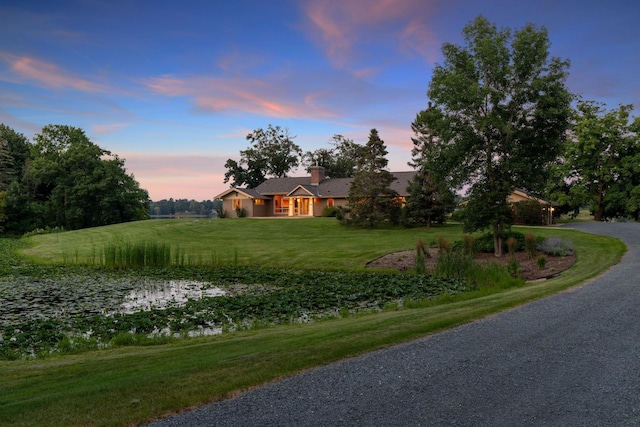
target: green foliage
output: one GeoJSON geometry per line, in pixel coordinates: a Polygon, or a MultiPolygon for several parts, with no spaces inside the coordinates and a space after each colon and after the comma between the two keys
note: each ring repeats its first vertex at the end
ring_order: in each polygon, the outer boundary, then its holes
{"type": "MultiPolygon", "coordinates": [[[[545,184],[548,174],[547,165],[556,159],[561,149],[569,122],[571,96],[566,87],[568,63],[557,58],[549,58],[549,38],[546,30],[529,24],[519,30],[499,29],[480,16],[463,29],[465,46],[445,43],[443,47],[444,63],[436,65],[427,95],[433,104],[421,114],[421,123],[442,146],[437,165],[454,187],[469,186],[469,201],[465,209],[465,230],[469,232],[491,227],[496,241],[500,239],[510,220],[510,210],[505,200],[513,189],[519,187],[540,191],[545,184]]],[[[502,243],[496,246],[496,255],[501,255],[502,243]]]]}
{"type": "Polygon", "coordinates": [[[418,114],[411,126],[416,136],[412,138],[414,146],[412,150],[412,162],[408,164],[418,170],[407,189],[409,196],[402,212],[402,225],[409,227],[425,225],[429,227],[434,223],[444,224],[447,214],[453,210],[455,203],[455,197],[453,192],[449,187],[442,172],[438,167],[442,150],[442,146],[429,129],[422,117],[426,113],[424,112],[418,114]]]}
{"type": "Polygon", "coordinates": [[[247,217],[248,214],[246,209],[242,207],[238,207],[235,209],[236,215],[238,218],[242,218],[247,217]]]}
{"type": "MultiPolygon", "coordinates": [[[[503,237],[503,252],[508,249],[507,245],[507,241],[512,237],[515,241],[515,247],[514,251],[521,251],[525,249],[525,236],[523,233],[511,230],[504,233],[502,237],[503,237]]],[[[485,253],[495,253],[494,242],[494,237],[492,233],[485,233],[476,239],[476,243],[478,251],[485,253]]]]}
{"type": "Polygon", "coordinates": [[[251,144],[249,148],[240,151],[240,161],[228,159],[225,165],[226,171],[224,183],[231,181],[231,185],[235,187],[245,185],[249,188],[255,188],[269,177],[286,177],[288,172],[298,167],[302,153],[301,148],[293,142],[295,136],[290,136],[287,128],[283,129],[279,126],[273,127],[270,123],[266,130],[259,128],[248,134],[246,138],[251,144]]]}
{"type": "Polygon", "coordinates": [[[357,163],[355,176],[349,190],[348,198],[349,208],[349,223],[360,226],[372,227],[386,222],[395,223],[399,221],[400,206],[397,200],[397,193],[389,187],[395,177],[386,169],[388,162],[385,157],[387,153],[384,143],[379,137],[376,129],[372,129],[367,142],[357,163]]]}
{"type": "Polygon", "coordinates": [[[339,211],[337,207],[333,206],[327,206],[323,208],[322,216],[325,217],[337,217],[339,211]]]}
{"type": "Polygon", "coordinates": [[[545,224],[543,213],[544,205],[534,200],[526,200],[524,201],[516,202],[512,204],[514,212],[513,217],[513,223],[523,225],[541,225],[545,224]]]}
{"type": "Polygon", "coordinates": [[[545,268],[547,260],[547,257],[543,254],[542,254],[537,257],[536,261],[539,269],[541,269],[541,270],[545,268]]]}
{"type": "MultiPolygon", "coordinates": [[[[34,138],[35,142],[31,151],[31,158],[25,170],[23,187],[16,184],[11,187],[11,205],[22,215],[26,214],[35,221],[30,226],[41,228],[59,226],[69,229],[76,229],[136,220],[147,218],[149,200],[146,190],[141,189],[132,175],[128,175],[124,167],[124,160],[92,143],[86,136],[82,129],[60,125],[48,125],[34,138]]],[[[13,227],[28,225],[14,220],[13,227]]],[[[21,232],[29,231],[23,228],[21,232]]]]}
{"type": "Polygon", "coordinates": [[[426,274],[426,259],[429,258],[429,253],[425,247],[424,242],[420,239],[416,244],[415,267],[416,274],[426,274]]]}
{"type": "Polygon", "coordinates": [[[336,178],[349,178],[355,176],[357,162],[361,154],[364,147],[341,135],[333,135],[332,149],[319,149],[313,152],[306,152],[302,158],[308,172],[310,167],[315,166],[320,166],[325,168],[325,173],[327,177],[336,178]]]}
{"type": "Polygon", "coordinates": [[[633,105],[622,105],[617,109],[606,112],[604,105],[593,101],[580,101],[574,116],[574,125],[561,160],[555,167],[558,178],[551,182],[552,197],[567,205],[576,212],[583,206],[589,206],[596,221],[619,217],[640,218],[640,193],[638,189],[640,182],[640,143],[638,131],[640,127],[640,119],[631,120],[630,115],[633,105]]]}
{"type": "Polygon", "coordinates": [[[507,267],[507,269],[509,273],[512,277],[516,278],[520,277],[520,266],[518,262],[515,258],[511,258],[508,262],[507,267]]]}
{"type": "MultiPolygon", "coordinates": [[[[12,358],[32,353],[38,355],[63,352],[79,352],[82,347],[89,348],[154,344],[167,342],[168,336],[213,326],[227,330],[247,329],[257,325],[269,325],[300,322],[309,319],[330,316],[345,310],[353,314],[364,311],[381,311],[387,304],[406,300],[432,298],[444,293],[453,294],[468,291],[467,286],[458,280],[437,278],[432,276],[368,273],[306,271],[238,267],[214,269],[188,269],[171,271],[173,276],[197,277],[221,288],[244,288],[243,292],[233,295],[190,299],[183,305],[170,305],[163,309],[125,313],[117,311],[124,291],[131,289],[131,281],[110,279],[107,271],[93,270],[90,275],[102,275],[102,286],[107,290],[86,298],[88,290],[76,285],[83,277],[63,276],[45,283],[54,286],[49,290],[65,300],[65,308],[72,316],[59,316],[56,306],[34,313],[29,313],[28,302],[20,302],[29,294],[20,288],[12,287],[2,288],[8,300],[16,305],[6,304],[0,307],[0,358],[12,358]],[[171,333],[157,333],[164,329],[171,333]],[[76,337],[85,337],[83,343],[76,337]]],[[[167,275],[167,269],[146,270],[148,275],[167,275]]],[[[140,256],[134,247],[126,256],[140,256]]]]}

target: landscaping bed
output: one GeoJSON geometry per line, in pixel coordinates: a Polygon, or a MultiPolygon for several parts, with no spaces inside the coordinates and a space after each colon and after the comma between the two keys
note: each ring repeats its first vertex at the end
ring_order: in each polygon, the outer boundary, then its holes
{"type": "MultiPolygon", "coordinates": [[[[536,258],[532,258],[523,252],[517,252],[512,255],[517,261],[519,266],[520,276],[526,281],[532,281],[544,279],[554,276],[571,267],[576,262],[576,254],[573,252],[564,256],[547,254],[544,268],[540,268],[536,258]]],[[[400,251],[387,254],[368,263],[367,268],[377,268],[394,269],[402,271],[410,271],[415,269],[415,262],[416,250],[408,250],[406,251],[400,251]]],[[[491,253],[484,253],[480,252],[474,256],[474,260],[479,263],[485,264],[493,262],[507,265],[511,259],[509,255],[499,258],[491,253]]],[[[433,271],[438,261],[439,255],[439,251],[436,247],[428,249],[429,256],[426,260],[426,266],[428,271],[433,271]]]]}

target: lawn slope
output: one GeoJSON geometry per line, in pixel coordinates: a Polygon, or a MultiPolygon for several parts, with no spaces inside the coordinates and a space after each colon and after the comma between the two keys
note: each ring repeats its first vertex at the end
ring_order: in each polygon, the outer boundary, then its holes
{"type": "MultiPolygon", "coordinates": [[[[560,228],[532,229],[535,234],[571,239],[578,255],[576,264],[560,276],[544,282],[534,283],[502,293],[438,304],[432,302],[413,308],[292,326],[284,326],[181,341],[156,347],[130,347],[34,361],[0,362],[0,419],[4,425],[127,425],[139,423],[205,403],[222,399],[309,368],[416,338],[567,289],[598,275],[620,260],[626,248],[619,240],[560,228]]],[[[150,221],[31,238],[34,245],[29,251],[29,258],[62,263],[63,252],[77,248],[79,255],[120,235],[130,239],[170,239],[194,252],[220,247],[237,249],[241,261],[254,264],[295,268],[360,269],[369,260],[389,251],[413,248],[418,237],[428,242],[440,235],[452,238],[461,234],[460,227],[453,226],[432,230],[354,230],[341,228],[333,219],[298,220],[150,221]]]]}

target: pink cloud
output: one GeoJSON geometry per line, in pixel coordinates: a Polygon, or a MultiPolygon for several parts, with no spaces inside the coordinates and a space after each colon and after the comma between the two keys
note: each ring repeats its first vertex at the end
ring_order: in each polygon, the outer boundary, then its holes
{"type": "Polygon", "coordinates": [[[421,0],[366,0],[342,2],[336,2],[332,0],[310,0],[303,9],[311,25],[312,37],[318,38],[324,47],[327,55],[337,67],[343,67],[353,59],[355,44],[370,43],[381,38],[390,39],[401,49],[408,52],[416,52],[430,60],[435,58],[439,47],[428,27],[428,18],[432,15],[434,7],[432,3],[421,0]]]}
{"type": "Polygon", "coordinates": [[[32,80],[46,87],[57,89],[71,88],[79,91],[92,93],[97,92],[106,92],[108,89],[105,85],[80,78],[78,76],[51,63],[27,56],[17,56],[4,52],[0,52],[0,59],[8,63],[12,72],[20,80],[32,80]]]}
{"type": "Polygon", "coordinates": [[[296,93],[284,77],[268,77],[261,79],[240,77],[216,78],[198,76],[184,79],[166,75],[144,80],[144,84],[155,93],[170,97],[182,96],[191,98],[194,105],[199,109],[216,112],[227,111],[233,111],[244,112],[278,118],[303,118],[336,117],[337,114],[319,102],[324,94],[317,92],[296,93]]]}

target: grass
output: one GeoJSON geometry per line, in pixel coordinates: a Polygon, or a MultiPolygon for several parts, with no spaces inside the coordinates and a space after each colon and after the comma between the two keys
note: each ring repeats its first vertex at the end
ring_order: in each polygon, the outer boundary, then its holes
{"type": "MultiPolygon", "coordinates": [[[[558,228],[523,228],[524,232],[545,236],[557,236],[571,241],[578,255],[575,266],[552,280],[530,284],[498,293],[474,293],[411,304],[412,308],[317,322],[240,332],[214,337],[183,340],[155,347],[128,347],[34,361],[0,362],[0,419],[4,425],[17,426],[42,425],[131,425],[209,402],[220,400],[309,368],[416,338],[570,288],[595,277],[620,260],[625,248],[620,240],[558,228]]],[[[32,238],[34,245],[28,256],[61,263],[64,251],[77,247],[79,256],[92,251],[92,246],[109,242],[115,234],[124,235],[133,242],[160,239],[179,243],[181,249],[190,254],[213,249],[237,250],[241,261],[254,264],[335,269],[361,269],[365,262],[387,252],[414,248],[417,240],[434,241],[440,236],[453,240],[461,238],[461,229],[456,226],[426,230],[345,230],[330,219],[290,220],[260,220],[243,219],[206,222],[176,221],[143,222],[32,238]]]]}
{"type": "Polygon", "coordinates": [[[205,264],[214,259],[219,265],[236,263],[288,268],[344,270],[361,269],[369,261],[388,252],[413,248],[421,236],[426,243],[440,236],[451,239],[461,234],[459,226],[447,226],[437,229],[437,235],[424,229],[354,229],[341,226],[335,218],[269,219],[241,218],[237,219],[191,220],[152,220],[53,234],[38,235],[28,238],[34,246],[25,252],[33,261],[52,263],[90,263],[107,247],[120,247],[150,242],[171,243],[172,252],[179,251],[186,264],[190,264],[189,260],[200,261],[205,264]]]}

